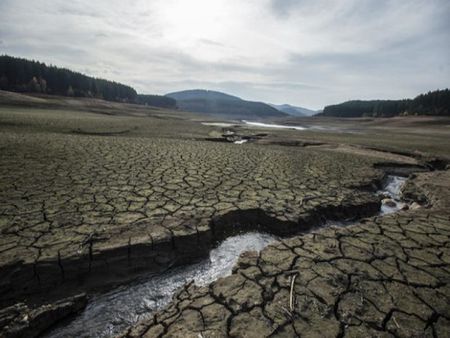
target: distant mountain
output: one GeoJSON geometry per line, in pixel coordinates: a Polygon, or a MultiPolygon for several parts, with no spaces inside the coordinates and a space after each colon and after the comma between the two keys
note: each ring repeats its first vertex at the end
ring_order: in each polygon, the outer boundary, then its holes
{"type": "Polygon", "coordinates": [[[438,90],[419,95],[413,99],[391,100],[371,100],[367,101],[357,100],[349,101],[339,104],[326,106],[320,116],[347,117],[391,117],[396,116],[419,115],[450,116],[450,89],[444,90],[438,90]]]}
{"type": "Polygon", "coordinates": [[[174,99],[178,101],[187,100],[197,99],[218,100],[236,100],[243,101],[241,98],[224,93],[216,91],[199,89],[195,89],[193,90],[187,90],[169,93],[165,95],[174,99]]]}
{"type": "Polygon", "coordinates": [[[311,116],[317,114],[318,112],[316,111],[301,107],[289,105],[290,104],[275,105],[277,104],[269,104],[269,105],[278,110],[287,114],[294,116],[311,116]]]}
{"type": "Polygon", "coordinates": [[[280,117],[284,117],[288,114],[279,111],[267,104],[260,102],[247,101],[235,96],[229,95],[221,92],[198,89],[170,93],[165,96],[175,99],[179,108],[184,111],[203,113],[213,115],[218,115],[233,118],[257,118],[280,117]]]}

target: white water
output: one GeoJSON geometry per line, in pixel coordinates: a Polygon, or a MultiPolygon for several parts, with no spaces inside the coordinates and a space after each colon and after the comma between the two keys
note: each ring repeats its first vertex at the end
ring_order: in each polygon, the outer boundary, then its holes
{"type": "Polygon", "coordinates": [[[394,176],[388,176],[386,184],[384,188],[377,193],[389,196],[390,202],[396,205],[388,205],[384,200],[382,203],[380,213],[382,215],[394,213],[402,209],[405,205],[405,203],[401,201],[401,190],[407,179],[406,177],[394,176]]]}
{"type": "Polygon", "coordinates": [[[207,285],[221,277],[230,275],[233,267],[241,253],[247,251],[259,251],[276,240],[276,237],[266,234],[253,232],[227,238],[216,248],[211,250],[209,258],[196,264],[175,268],[165,273],[154,276],[148,276],[131,285],[125,285],[105,294],[94,296],[81,314],[68,324],[54,329],[45,337],[110,337],[116,335],[131,325],[142,319],[152,316],[154,312],[162,308],[168,304],[176,290],[193,280],[195,284],[200,286],[207,285]]]}

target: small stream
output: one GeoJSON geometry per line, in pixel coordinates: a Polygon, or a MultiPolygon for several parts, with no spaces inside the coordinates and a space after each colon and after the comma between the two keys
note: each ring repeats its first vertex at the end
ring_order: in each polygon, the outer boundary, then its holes
{"type": "MultiPolygon", "coordinates": [[[[193,280],[196,285],[202,286],[207,285],[221,277],[229,275],[240,254],[246,251],[259,251],[271,243],[277,240],[276,236],[255,232],[251,232],[230,237],[211,250],[209,258],[195,264],[174,268],[157,275],[147,275],[132,283],[118,287],[107,293],[92,296],[85,310],[70,322],[61,325],[48,332],[45,337],[61,338],[66,337],[110,337],[116,335],[137,322],[141,320],[152,316],[154,312],[163,308],[170,302],[175,291],[187,283],[193,280]]],[[[388,176],[384,188],[376,193],[385,197],[381,206],[380,215],[388,214],[401,210],[405,204],[401,200],[401,189],[407,178],[396,176],[388,176]]],[[[354,223],[329,222],[325,226],[346,226],[354,223]]]]}
{"type": "Polygon", "coordinates": [[[194,280],[195,284],[200,286],[207,285],[220,277],[230,275],[233,267],[241,253],[247,251],[259,251],[276,240],[275,236],[256,232],[252,232],[227,238],[218,247],[211,250],[209,258],[196,264],[178,267],[161,274],[154,276],[148,275],[133,283],[116,288],[110,292],[92,297],[83,312],[67,325],[57,327],[45,337],[110,337],[116,335],[138,321],[152,316],[154,312],[164,307],[170,302],[175,291],[190,281],[194,280]]]}
{"type": "Polygon", "coordinates": [[[407,179],[406,177],[397,176],[389,175],[385,184],[384,188],[377,193],[385,197],[382,202],[380,213],[382,215],[393,213],[398,211],[405,207],[406,203],[401,201],[401,190],[407,179]]]}

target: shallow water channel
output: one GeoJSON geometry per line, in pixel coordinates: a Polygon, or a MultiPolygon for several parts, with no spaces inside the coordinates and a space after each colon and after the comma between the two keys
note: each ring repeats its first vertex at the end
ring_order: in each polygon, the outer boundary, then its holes
{"type": "MultiPolygon", "coordinates": [[[[231,274],[232,268],[243,251],[259,251],[277,239],[274,235],[255,232],[251,232],[230,237],[211,250],[209,258],[195,264],[174,268],[157,275],[147,275],[132,283],[114,289],[110,292],[93,296],[84,310],[70,322],[60,325],[48,333],[45,337],[111,337],[121,332],[131,325],[145,318],[152,316],[154,312],[164,307],[170,302],[175,291],[192,280],[199,286],[207,285],[217,279],[231,274]]],[[[401,201],[401,189],[407,178],[395,176],[388,176],[385,187],[376,193],[390,197],[390,206],[383,203],[380,211],[381,215],[395,212],[401,209],[404,205],[401,201]]],[[[326,225],[343,225],[336,222],[326,225]]]]}
{"type": "Polygon", "coordinates": [[[192,280],[199,286],[207,285],[220,277],[229,275],[240,254],[246,251],[259,251],[269,244],[275,241],[276,237],[262,233],[252,232],[227,238],[216,248],[212,249],[208,260],[204,260],[196,264],[174,268],[164,273],[154,276],[149,275],[131,284],[122,286],[107,293],[92,297],[83,312],[71,322],[64,326],[59,327],[49,333],[46,337],[110,337],[122,331],[132,324],[151,315],[157,310],[162,308],[168,304],[176,290],[192,280]]]}
{"type": "Polygon", "coordinates": [[[407,177],[395,176],[390,175],[387,178],[384,188],[377,193],[384,195],[388,199],[383,199],[381,207],[380,214],[383,215],[392,213],[396,212],[400,210],[407,204],[401,201],[401,190],[407,179],[407,177]]]}

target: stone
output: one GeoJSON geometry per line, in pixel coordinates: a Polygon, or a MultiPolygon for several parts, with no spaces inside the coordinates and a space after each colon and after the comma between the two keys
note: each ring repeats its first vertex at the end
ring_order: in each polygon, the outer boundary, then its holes
{"type": "Polygon", "coordinates": [[[384,204],[389,207],[393,208],[397,206],[397,204],[394,200],[390,199],[383,199],[382,202],[382,204],[384,204]]]}

